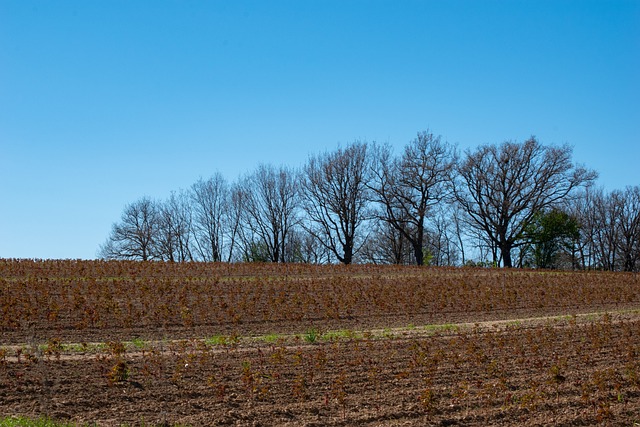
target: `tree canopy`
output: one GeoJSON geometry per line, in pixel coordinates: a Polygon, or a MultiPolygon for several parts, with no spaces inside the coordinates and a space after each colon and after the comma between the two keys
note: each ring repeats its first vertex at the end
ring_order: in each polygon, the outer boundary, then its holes
{"type": "Polygon", "coordinates": [[[396,155],[391,145],[356,141],[343,147],[311,156],[301,168],[260,164],[254,171],[230,183],[218,173],[198,181],[186,190],[173,191],[165,201],[143,197],[127,205],[97,254],[102,258],[177,261],[242,261],[332,263],[382,263],[446,265],[467,264],[510,267],[571,268],[638,271],[640,267],[640,186],[607,192],[593,187],[597,173],[573,162],[571,146],[542,145],[534,136],[522,142],[481,145],[462,154],[439,136],[427,131],[419,133],[396,155]]]}

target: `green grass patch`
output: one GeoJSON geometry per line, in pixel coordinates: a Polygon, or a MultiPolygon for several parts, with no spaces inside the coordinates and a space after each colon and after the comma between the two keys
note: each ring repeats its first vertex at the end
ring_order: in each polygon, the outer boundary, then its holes
{"type": "Polygon", "coordinates": [[[227,343],[227,339],[225,336],[221,335],[214,335],[204,340],[205,344],[209,346],[213,346],[226,345],[227,343]]]}
{"type": "MultiPolygon", "coordinates": [[[[0,418],[0,427],[78,427],[79,425],[75,423],[60,421],[56,421],[49,418],[43,417],[33,419],[24,417],[8,417],[4,418],[0,418]]],[[[85,424],[82,426],[88,426],[93,424],[85,424]]]]}
{"type": "Polygon", "coordinates": [[[146,347],[147,343],[146,341],[140,338],[134,338],[131,342],[132,345],[139,350],[140,350],[146,347]]]}
{"type": "Polygon", "coordinates": [[[263,336],[262,339],[263,341],[269,343],[276,343],[282,340],[283,339],[282,335],[281,335],[273,333],[263,336]]]}
{"type": "Polygon", "coordinates": [[[318,339],[320,336],[320,332],[315,328],[310,328],[303,334],[303,338],[306,342],[311,343],[315,343],[318,339]]]}
{"type": "Polygon", "coordinates": [[[214,335],[204,340],[205,344],[209,346],[224,346],[234,344],[238,344],[240,341],[240,337],[236,336],[214,335]]]}

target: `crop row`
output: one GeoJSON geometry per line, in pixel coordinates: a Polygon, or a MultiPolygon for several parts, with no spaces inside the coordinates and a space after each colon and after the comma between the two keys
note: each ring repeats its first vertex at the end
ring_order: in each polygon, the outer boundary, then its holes
{"type": "MultiPolygon", "coordinates": [[[[238,346],[231,343],[213,345],[197,340],[144,344],[133,353],[121,343],[112,342],[97,354],[74,359],[62,354],[56,341],[38,350],[22,349],[16,362],[17,350],[6,351],[0,360],[0,389],[4,399],[25,399],[25,407],[39,401],[39,413],[48,413],[72,383],[84,383],[87,395],[102,396],[105,411],[127,398],[134,404],[155,398],[161,391],[169,406],[186,401],[192,406],[172,415],[175,421],[202,424],[203,420],[184,418],[204,413],[198,403],[210,402],[209,413],[216,413],[220,422],[234,423],[240,415],[244,424],[250,424],[252,414],[268,411],[275,403],[288,407],[273,415],[274,421],[311,420],[323,424],[350,424],[380,421],[389,416],[449,424],[483,425],[505,419],[535,422],[536,416],[553,425],[578,421],[588,424],[605,421],[634,419],[640,401],[640,319],[613,320],[609,315],[585,324],[567,320],[533,328],[515,327],[492,331],[475,329],[423,338],[399,337],[379,340],[359,337],[309,345],[292,345],[283,341],[255,347],[238,346]]],[[[152,421],[154,413],[141,413],[152,421]]]]}
{"type": "Polygon", "coordinates": [[[640,281],[637,275],[599,272],[566,274],[523,271],[379,267],[349,269],[344,267],[322,267],[318,273],[314,267],[258,265],[251,276],[246,276],[246,265],[145,263],[99,262],[68,262],[62,266],[54,262],[31,262],[25,269],[22,261],[2,262],[11,267],[0,271],[0,331],[5,331],[1,345],[37,336],[39,340],[79,333],[85,339],[104,340],[103,331],[119,331],[129,334],[167,336],[173,330],[182,328],[189,331],[189,335],[232,331],[265,333],[287,329],[299,330],[314,325],[342,325],[376,327],[400,326],[409,323],[440,323],[457,321],[520,317],[532,314],[566,314],[619,308],[637,308],[640,301],[640,281]],[[192,276],[193,269],[203,269],[198,276],[192,276]],[[130,267],[141,271],[123,274],[130,267]],[[183,266],[189,273],[177,274],[183,266]],[[228,275],[221,275],[221,269],[229,269],[228,275]],[[206,274],[206,267],[211,267],[211,274],[206,274]]]}

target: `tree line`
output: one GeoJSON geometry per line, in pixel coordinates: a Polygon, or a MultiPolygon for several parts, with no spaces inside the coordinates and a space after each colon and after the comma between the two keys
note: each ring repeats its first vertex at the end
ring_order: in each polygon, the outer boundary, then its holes
{"type": "Polygon", "coordinates": [[[126,206],[98,253],[100,258],[173,261],[345,263],[460,265],[639,271],[640,267],[640,186],[609,192],[593,187],[598,173],[572,162],[572,147],[542,145],[534,136],[526,141],[484,145],[461,152],[441,138],[428,131],[421,132],[396,155],[389,145],[357,141],[335,150],[312,155],[300,168],[263,164],[231,183],[218,173],[194,183],[190,188],[173,192],[165,201],[143,197],[126,206]]]}

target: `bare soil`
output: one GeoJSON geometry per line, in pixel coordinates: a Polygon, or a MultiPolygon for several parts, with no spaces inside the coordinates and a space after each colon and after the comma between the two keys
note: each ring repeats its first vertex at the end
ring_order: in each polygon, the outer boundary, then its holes
{"type": "Polygon", "coordinates": [[[640,275],[598,272],[544,272],[523,270],[451,269],[382,266],[329,266],[76,261],[0,260],[0,417],[27,416],[103,426],[142,425],[331,426],[640,426],[640,275]]]}
{"type": "Polygon", "coordinates": [[[208,345],[199,340],[152,342],[136,350],[111,345],[98,352],[56,351],[54,347],[24,348],[17,358],[16,348],[7,349],[0,367],[0,415],[44,415],[57,419],[102,425],[206,425],[289,426],[406,425],[412,426],[605,425],[633,426],[640,422],[640,316],[631,312],[621,316],[597,315],[558,319],[525,319],[518,321],[454,325],[438,328],[372,331],[309,344],[301,338],[283,337],[276,342],[244,338],[226,344],[208,345]]]}

